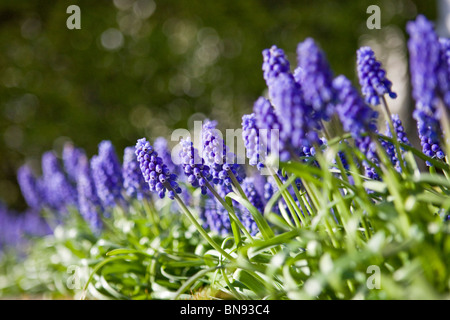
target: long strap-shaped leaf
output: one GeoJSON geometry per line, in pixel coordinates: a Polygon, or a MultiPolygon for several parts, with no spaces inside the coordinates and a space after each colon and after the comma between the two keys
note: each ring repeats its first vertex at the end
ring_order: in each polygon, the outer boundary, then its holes
{"type": "Polygon", "coordinates": [[[248,201],[239,195],[235,193],[231,192],[231,193],[227,194],[226,198],[230,198],[236,201],[242,205],[250,212],[260,231],[264,239],[269,239],[271,238],[275,235],[267,222],[261,213],[248,201]]]}

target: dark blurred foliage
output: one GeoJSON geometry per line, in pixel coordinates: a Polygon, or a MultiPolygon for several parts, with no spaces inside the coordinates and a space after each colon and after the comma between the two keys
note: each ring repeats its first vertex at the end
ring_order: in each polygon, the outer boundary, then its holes
{"type": "Polygon", "coordinates": [[[237,1],[113,0],[31,1],[1,0],[0,8],[0,198],[10,206],[18,208],[25,207],[14,176],[18,167],[28,160],[40,175],[40,156],[45,150],[54,149],[60,153],[62,144],[68,140],[85,149],[90,156],[96,152],[98,143],[104,139],[112,140],[121,158],[124,146],[134,145],[137,139],[144,136],[150,139],[160,135],[170,138],[170,129],[191,126],[193,120],[208,117],[218,120],[222,128],[239,128],[242,114],[250,112],[254,101],[266,90],[261,70],[262,60],[261,50],[275,44],[285,50],[294,66],[297,43],[308,37],[314,37],[326,53],[336,75],[342,73],[355,80],[355,53],[362,35],[376,34],[379,30],[367,30],[366,23],[368,5],[375,4],[381,7],[382,27],[395,24],[404,32],[405,23],[421,12],[431,19],[436,18],[436,4],[432,1],[393,0],[385,1],[285,1],[253,0],[237,1]],[[81,30],[69,30],[66,26],[66,7],[76,3],[81,9],[81,30]]]}

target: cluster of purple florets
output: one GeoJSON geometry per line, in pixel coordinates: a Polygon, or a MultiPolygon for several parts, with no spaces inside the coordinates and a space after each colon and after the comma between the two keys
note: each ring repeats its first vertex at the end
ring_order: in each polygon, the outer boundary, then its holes
{"type": "MultiPolygon", "coordinates": [[[[364,165],[370,177],[378,179],[375,168],[370,168],[369,162],[376,166],[379,162],[373,138],[378,132],[376,128],[378,112],[370,108],[383,102],[386,95],[394,100],[397,96],[392,87],[392,82],[388,79],[380,61],[376,59],[374,51],[366,45],[357,50],[357,69],[362,95],[343,74],[333,79],[333,73],[323,53],[313,39],[308,38],[297,46],[297,66],[292,74],[290,64],[283,50],[274,46],[263,51],[263,75],[268,88],[268,99],[261,97],[254,103],[253,114],[243,116],[243,137],[247,147],[247,155],[250,165],[260,165],[259,157],[267,155],[258,153],[257,143],[265,142],[258,129],[277,129],[280,133],[278,156],[282,162],[292,159],[293,155],[299,155],[303,150],[317,144],[325,122],[336,115],[339,119],[345,132],[351,133],[356,142],[356,146],[363,152],[368,160],[364,165]]],[[[443,138],[439,118],[446,115],[437,107],[441,103],[450,111],[450,40],[438,38],[431,23],[424,16],[418,16],[417,20],[409,23],[407,27],[410,37],[408,44],[410,55],[413,96],[416,101],[416,109],[414,114],[423,151],[430,158],[443,159],[445,155],[441,145],[443,138]]],[[[397,115],[393,120],[399,142],[406,144],[410,143],[397,115]]],[[[392,157],[392,163],[398,169],[398,156],[392,143],[383,142],[382,145],[392,157]]],[[[391,138],[391,133],[387,130],[386,134],[391,138]]],[[[271,153],[269,148],[262,149],[271,153]]]]}
{"type": "Polygon", "coordinates": [[[439,159],[443,159],[445,155],[441,147],[441,138],[442,129],[440,126],[440,117],[445,116],[443,110],[439,110],[439,104],[443,104],[447,110],[450,110],[450,72],[448,60],[449,52],[448,39],[439,39],[435,31],[432,23],[426,19],[423,15],[419,15],[414,22],[412,21],[407,24],[407,30],[410,37],[408,41],[408,47],[410,59],[410,66],[412,90],[412,94],[416,103],[416,107],[413,116],[417,122],[417,127],[422,146],[422,150],[427,156],[439,159]]]}
{"type": "Polygon", "coordinates": [[[184,172],[187,177],[187,181],[194,187],[200,187],[202,194],[207,194],[207,182],[211,181],[212,177],[209,166],[205,165],[205,162],[203,158],[201,158],[196,148],[195,149],[192,142],[189,138],[187,139],[182,139],[180,143],[182,148],[179,155],[184,172]]]}
{"type": "Polygon", "coordinates": [[[0,259],[4,252],[11,250],[21,251],[24,246],[28,243],[31,238],[40,237],[50,234],[52,231],[47,222],[42,217],[37,210],[33,208],[29,208],[24,212],[18,212],[8,209],[4,204],[0,202],[0,259]]]}
{"type": "Polygon", "coordinates": [[[396,93],[391,90],[392,84],[393,83],[386,78],[386,71],[381,67],[381,63],[375,59],[375,54],[371,48],[366,46],[367,47],[361,47],[357,52],[357,69],[361,87],[361,90],[366,99],[367,103],[374,105],[380,104],[380,98],[387,94],[392,98],[396,98],[396,93]]]}
{"type": "Polygon", "coordinates": [[[224,184],[231,187],[232,181],[232,176],[236,177],[236,182],[241,183],[245,177],[245,174],[242,166],[237,163],[236,155],[228,150],[228,148],[216,127],[217,122],[208,120],[203,124],[202,131],[202,135],[203,147],[202,156],[205,164],[211,169],[212,181],[215,184],[224,184]]]}
{"type": "Polygon", "coordinates": [[[246,150],[246,155],[249,160],[249,164],[254,166],[255,164],[259,167],[263,166],[260,160],[260,149],[262,149],[260,145],[260,140],[256,123],[256,117],[254,113],[248,115],[244,115],[242,118],[242,135],[244,143],[246,150]]]}
{"type": "MultiPolygon", "coordinates": [[[[111,141],[104,141],[100,143],[98,149],[98,154],[89,159],[84,151],[70,143],[65,144],[62,153],[62,161],[60,161],[54,152],[45,152],[42,157],[42,176],[36,176],[30,164],[25,164],[18,169],[17,175],[19,184],[22,194],[30,209],[38,213],[43,209],[52,211],[56,213],[55,222],[62,221],[62,215],[67,212],[68,207],[78,209],[81,215],[91,227],[94,232],[99,232],[103,226],[102,219],[110,217],[112,211],[116,206],[127,207],[129,202],[133,199],[141,200],[150,198],[150,191],[157,191],[162,196],[160,185],[154,185],[154,190],[149,187],[154,184],[146,182],[135,152],[135,147],[128,147],[124,149],[123,163],[121,164],[111,141]]],[[[172,189],[176,192],[181,192],[180,188],[170,175],[167,180],[172,189]]],[[[160,147],[165,153],[169,152],[166,145],[160,139],[160,147]]],[[[164,181],[162,176],[159,181],[164,181]]],[[[164,167],[164,173],[168,169],[164,167]]],[[[172,195],[169,190],[169,198],[172,195]]]]}
{"type": "Polygon", "coordinates": [[[110,141],[103,141],[99,144],[98,155],[94,155],[91,160],[91,166],[93,179],[96,186],[98,195],[104,207],[108,208],[113,207],[123,199],[122,191],[123,183],[122,169],[114,147],[110,141]]]}
{"type": "Polygon", "coordinates": [[[135,152],[143,177],[148,184],[151,192],[156,192],[160,198],[164,198],[167,191],[167,194],[170,199],[174,199],[176,194],[181,193],[181,189],[176,181],[177,179],[177,175],[171,173],[167,166],[162,159],[145,138],[142,138],[137,141],[135,148],[135,152]]]}
{"type": "MultiPolygon", "coordinates": [[[[173,159],[166,139],[158,137],[152,145],[145,138],[139,139],[134,147],[125,147],[122,165],[110,140],[99,143],[98,154],[89,159],[84,151],[69,143],[64,146],[61,163],[54,152],[46,152],[42,157],[42,176],[36,177],[30,165],[26,164],[19,168],[17,175],[22,194],[33,213],[43,209],[58,212],[58,219],[70,207],[77,209],[95,232],[102,229],[102,221],[116,206],[127,207],[133,199],[146,202],[155,194],[160,198],[177,199],[182,190],[179,183],[189,183],[192,188],[201,188],[202,198],[199,214],[204,226],[220,234],[230,233],[231,224],[228,213],[214,194],[224,199],[228,193],[239,189],[254,207],[263,212],[268,201],[278,189],[272,177],[259,180],[247,177],[244,166],[237,163],[237,156],[229,150],[214,121],[206,120],[203,125],[201,150],[197,150],[190,139],[181,140],[177,162],[173,159]]],[[[274,46],[262,52],[262,69],[268,92],[268,97],[259,97],[253,105],[252,113],[242,116],[242,135],[249,164],[260,170],[268,165],[263,161],[270,155],[277,155],[281,161],[303,160],[310,165],[319,166],[315,159],[318,149],[327,148],[326,131],[328,120],[339,119],[343,130],[351,135],[353,145],[366,156],[362,164],[367,178],[379,180],[379,160],[376,148],[378,142],[385,150],[394,168],[401,173],[400,160],[394,143],[377,137],[378,133],[376,126],[378,112],[372,108],[383,102],[386,95],[394,100],[396,95],[382,65],[371,48],[366,46],[357,50],[357,71],[362,95],[349,79],[342,75],[335,77],[324,53],[313,39],[307,38],[297,46],[297,65],[292,73],[289,60],[282,49],[274,46]]],[[[408,44],[413,98],[416,104],[413,116],[416,121],[423,152],[426,156],[440,160],[445,157],[441,144],[443,139],[440,121],[450,110],[450,39],[439,39],[432,24],[423,16],[418,16],[415,21],[408,23],[407,29],[409,36],[408,44]]],[[[251,234],[257,234],[258,228],[250,212],[239,203],[232,201],[237,216],[251,234]]],[[[399,116],[394,114],[392,121],[396,136],[403,145],[410,144],[399,116]]],[[[293,215],[286,203],[279,200],[271,210],[277,213],[284,212],[293,215]]],[[[3,213],[5,209],[0,206],[0,226],[16,221],[3,213]]],[[[298,179],[287,190],[297,203],[295,188],[304,188],[298,179]]],[[[347,170],[348,164],[343,152],[337,154],[347,170]]],[[[283,183],[288,177],[280,171],[274,170],[283,183]]],[[[385,136],[393,138],[393,134],[387,125],[385,136]]],[[[340,141],[350,146],[350,140],[340,141]]],[[[0,245],[7,240],[0,238],[0,245]]],[[[16,235],[11,230],[11,239],[16,235]]]]}
{"type": "Polygon", "coordinates": [[[142,173],[138,162],[136,157],[135,148],[130,146],[125,148],[124,152],[122,170],[123,182],[123,186],[127,195],[131,197],[136,197],[139,201],[149,196],[150,190],[149,186],[146,182],[142,173]]]}
{"type": "Polygon", "coordinates": [[[297,55],[298,67],[296,72],[298,81],[302,86],[304,98],[307,104],[311,105],[319,117],[327,120],[335,113],[336,92],[333,87],[333,74],[323,51],[318,46],[312,38],[307,38],[297,46],[297,55]]]}

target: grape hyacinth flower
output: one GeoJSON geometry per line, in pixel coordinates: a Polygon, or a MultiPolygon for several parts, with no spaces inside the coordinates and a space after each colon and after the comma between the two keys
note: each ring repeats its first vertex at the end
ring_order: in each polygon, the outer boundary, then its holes
{"type": "Polygon", "coordinates": [[[442,61],[441,47],[439,39],[434,30],[433,24],[420,14],[415,21],[408,22],[406,29],[409,34],[408,47],[410,58],[410,66],[412,90],[412,95],[416,102],[416,107],[412,117],[417,121],[417,125],[420,141],[421,139],[422,150],[427,156],[440,159],[444,158],[444,153],[440,146],[440,133],[439,114],[437,111],[437,106],[439,98],[439,84],[443,83],[439,76],[449,71],[439,71],[443,68],[449,69],[446,61],[442,61]]]}
{"type": "Polygon", "coordinates": [[[6,208],[1,202],[0,205],[0,249],[10,248],[13,247],[17,248],[20,244],[22,242],[20,228],[20,224],[21,222],[17,215],[18,214],[13,213],[6,208]]]}
{"type": "Polygon", "coordinates": [[[2,252],[6,246],[7,245],[6,236],[5,238],[7,228],[8,218],[8,214],[7,207],[0,200],[0,259],[2,255],[2,252]]]}
{"type": "MultiPolygon", "coordinates": [[[[266,204],[274,195],[279,189],[275,181],[272,177],[269,177],[264,185],[264,190],[262,198],[266,204]]],[[[290,212],[289,208],[283,198],[279,198],[277,202],[272,207],[271,211],[279,215],[281,214],[281,208],[285,210],[291,216],[297,214],[294,212],[290,212]]],[[[290,192],[292,196],[295,201],[297,206],[300,208],[300,203],[291,185],[287,190],[290,192]]],[[[279,171],[280,180],[284,183],[287,179],[287,177],[283,177],[279,171]]],[[[300,209],[302,213],[303,213],[303,209],[300,209]]]]}
{"type": "Polygon", "coordinates": [[[262,164],[260,161],[260,147],[258,129],[256,125],[256,117],[254,113],[247,115],[242,116],[242,136],[246,150],[246,155],[249,160],[249,164],[252,166],[258,165],[259,168],[262,164]]]}
{"type": "MultiPolygon", "coordinates": [[[[296,82],[291,74],[280,74],[272,84],[273,96],[272,102],[275,108],[278,119],[281,125],[280,139],[284,148],[293,153],[306,144],[315,144],[318,140],[318,136],[315,130],[321,127],[313,115],[313,110],[311,106],[306,104],[302,96],[302,91],[300,85],[296,82]]],[[[280,152],[280,158],[283,161],[289,160],[289,158],[281,158],[288,153],[280,152]]]]}
{"type": "MultiPolygon", "coordinates": [[[[280,141],[280,159],[283,161],[289,160],[291,154],[303,144],[310,142],[311,144],[315,143],[317,139],[317,134],[312,130],[320,128],[317,118],[311,105],[309,105],[304,101],[302,89],[301,85],[295,79],[290,70],[289,62],[282,49],[273,46],[269,49],[263,50],[263,66],[264,78],[267,84],[271,102],[275,109],[278,119],[281,124],[280,141]]],[[[296,76],[301,76],[304,71],[300,69],[296,71],[296,76]]]]}
{"type": "Polygon", "coordinates": [[[440,66],[441,59],[439,39],[434,30],[434,25],[422,15],[418,15],[415,21],[408,22],[406,29],[409,34],[408,47],[410,58],[410,68],[411,74],[412,94],[418,107],[430,116],[435,114],[435,108],[437,97],[439,81],[437,77],[440,66]]]}
{"type": "MultiPolygon", "coordinates": [[[[355,139],[355,145],[366,157],[366,158],[377,166],[379,164],[379,160],[376,151],[376,147],[375,143],[370,136],[362,136],[355,139]]],[[[375,180],[380,180],[380,178],[374,167],[371,166],[367,161],[363,161],[363,165],[365,170],[365,175],[369,178],[375,180]]]]}
{"type": "Polygon", "coordinates": [[[280,74],[285,73],[290,73],[290,64],[283,50],[274,45],[269,49],[265,49],[262,51],[263,59],[263,66],[262,64],[263,76],[269,88],[273,80],[277,78],[280,74]]]}
{"type": "Polygon", "coordinates": [[[328,121],[334,112],[334,106],[336,95],[332,84],[333,78],[333,74],[323,51],[320,49],[312,38],[307,38],[297,46],[297,60],[300,71],[297,67],[295,74],[297,81],[301,84],[304,98],[306,103],[312,106],[318,117],[328,121]]]}
{"type": "Polygon", "coordinates": [[[298,66],[297,67],[294,71],[293,75],[296,82],[300,84],[302,83],[302,80],[304,76],[304,72],[302,68],[298,66]]]}
{"type": "Polygon", "coordinates": [[[440,50],[440,61],[438,71],[438,76],[437,74],[438,81],[439,93],[442,99],[443,103],[447,106],[448,110],[450,110],[450,39],[446,38],[439,38],[440,50]]]}
{"type": "MultiPolygon", "coordinates": [[[[248,199],[251,204],[260,212],[264,212],[264,204],[262,196],[257,192],[254,182],[254,179],[251,177],[246,177],[242,183],[242,188],[248,199]]],[[[251,235],[255,235],[259,230],[259,229],[251,214],[245,207],[241,205],[240,208],[240,213],[239,218],[242,222],[244,226],[248,229],[251,235]]]]}
{"type": "MultiPolygon", "coordinates": [[[[263,198],[264,199],[266,203],[271,199],[278,189],[274,180],[272,179],[268,179],[264,185],[264,189],[263,198]]],[[[277,201],[272,208],[272,212],[277,213],[275,214],[280,214],[280,208],[279,210],[280,201],[277,201]]]]}
{"type": "MultiPolygon", "coordinates": [[[[392,120],[394,127],[396,131],[397,137],[400,142],[407,145],[411,145],[407,136],[401,120],[398,114],[393,114],[392,116],[392,120]]],[[[392,133],[386,121],[386,130],[385,135],[392,138],[392,133]]]]}
{"type": "MultiPolygon", "coordinates": [[[[420,138],[421,142],[422,150],[424,154],[431,158],[436,158],[440,160],[444,159],[445,155],[440,145],[440,143],[439,139],[435,136],[431,137],[431,138],[426,136],[425,134],[422,134],[420,138]]],[[[423,124],[420,120],[418,123],[418,131],[421,132],[423,131],[423,124]]],[[[432,165],[429,161],[425,161],[428,166],[432,166],[432,165]]]]}
{"type": "Polygon", "coordinates": [[[78,204],[80,213],[85,220],[92,228],[93,232],[98,233],[102,228],[102,223],[100,213],[104,210],[100,199],[97,193],[96,187],[92,177],[91,170],[87,157],[85,155],[80,157],[78,164],[77,189],[78,195],[78,204]]]}
{"type": "MultiPolygon", "coordinates": [[[[304,162],[309,162],[311,158],[315,157],[317,150],[316,152],[316,147],[311,145],[310,143],[307,143],[299,150],[298,155],[300,157],[304,157],[304,162]]],[[[316,146],[320,148],[327,145],[327,143],[326,139],[322,137],[317,140],[316,146]]],[[[312,162],[309,163],[319,168],[319,163],[315,160],[312,162]]],[[[295,182],[300,189],[301,185],[301,181],[300,179],[296,179],[295,182]]],[[[283,181],[287,181],[287,177],[282,177],[281,172],[279,172],[279,176],[281,177],[283,181]]]]}
{"type": "Polygon", "coordinates": [[[203,223],[203,228],[211,230],[222,236],[229,234],[231,231],[231,224],[228,213],[219,202],[219,201],[212,196],[209,196],[199,208],[199,216],[203,223]]]}
{"type": "Polygon", "coordinates": [[[136,141],[135,152],[140,168],[145,180],[148,184],[151,192],[157,192],[160,198],[164,198],[167,192],[169,198],[173,200],[176,194],[183,192],[176,181],[178,177],[174,174],[171,174],[166,164],[164,164],[162,159],[150,144],[144,137],[136,141]]]}
{"type": "Polygon", "coordinates": [[[135,199],[141,200],[148,196],[150,192],[149,187],[144,178],[140,169],[139,163],[136,156],[134,147],[131,146],[124,149],[123,162],[122,172],[123,178],[123,186],[127,195],[132,198],[137,198],[135,199]]]}
{"type": "MultiPolygon", "coordinates": [[[[400,174],[402,171],[399,160],[395,151],[395,147],[393,143],[387,141],[380,138],[381,145],[386,151],[387,154],[395,168],[400,174]]],[[[392,121],[396,135],[398,141],[409,146],[410,144],[403,126],[398,114],[392,114],[392,121]]],[[[394,137],[391,131],[387,121],[386,122],[386,127],[385,136],[392,138],[394,137]]]]}
{"type": "Polygon", "coordinates": [[[340,75],[333,80],[333,86],[336,91],[337,95],[339,101],[336,106],[336,111],[344,130],[352,134],[352,137],[357,138],[364,133],[376,131],[376,120],[378,116],[378,113],[370,108],[364,101],[348,79],[344,76],[340,75]]]}
{"type": "Polygon", "coordinates": [[[367,103],[374,105],[380,104],[380,98],[386,94],[388,94],[393,99],[398,96],[391,90],[392,82],[387,79],[385,70],[382,67],[380,62],[376,60],[373,50],[370,47],[366,46],[357,50],[357,70],[362,92],[366,99],[367,103]]]}
{"type": "Polygon", "coordinates": [[[203,195],[207,194],[207,181],[211,181],[212,177],[209,166],[205,165],[205,161],[200,157],[196,148],[194,148],[193,144],[189,136],[187,139],[181,139],[180,144],[182,149],[179,154],[180,159],[182,167],[184,172],[187,177],[187,181],[194,187],[200,187],[203,195]]]}
{"type": "Polygon", "coordinates": [[[274,83],[282,76],[289,77],[295,80],[290,70],[290,64],[288,59],[283,50],[274,45],[269,49],[265,49],[262,51],[263,59],[262,69],[264,78],[268,88],[268,95],[274,106],[277,108],[279,106],[274,103],[274,99],[276,99],[277,91],[277,86],[274,86],[274,83]]]}
{"type": "MultiPolygon", "coordinates": [[[[338,155],[342,164],[342,165],[345,170],[349,170],[350,167],[348,161],[344,152],[342,151],[338,151],[338,155]]],[[[348,175],[349,179],[351,178],[352,180],[352,177],[349,173],[348,175]]],[[[333,160],[333,163],[336,163],[336,160],[333,160]]],[[[345,142],[341,142],[339,143],[343,143],[345,142]]]]}
{"type": "MultiPolygon", "coordinates": [[[[336,106],[336,111],[345,131],[349,132],[355,140],[355,145],[367,158],[375,164],[379,162],[376,153],[376,147],[370,136],[361,136],[366,133],[376,132],[376,120],[379,114],[370,108],[359,94],[355,88],[345,76],[341,75],[333,79],[333,85],[337,93],[338,102],[336,106]]],[[[366,176],[377,181],[379,177],[374,168],[369,165],[366,160],[362,162],[365,169],[366,176]]],[[[346,159],[340,156],[345,168],[346,159]]]]}
{"type": "Polygon", "coordinates": [[[162,158],[163,161],[167,166],[171,173],[177,174],[178,177],[181,172],[180,167],[175,165],[172,159],[172,156],[169,148],[168,141],[163,137],[157,137],[154,141],[153,146],[154,150],[158,153],[158,156],[162,158]]]}
{"type": "Polygon", "coordinates": [[[380,143],[386,152],[386,153],[392,164],[397,172],[401,173],[402,171],[399,160],[395,151],[395,147],[394,144],[391,143],[382,139],[380,139],[380,143]]]}
{"type": "Polygon", "coordinates": [[[41,237],[52,233],[52,231],[44,219],[40,216],[39,212],[30,207],[24,212],[17,212],[8,210],[0,201],[0,258],[1,256],[1,251],[8,247],[17,250],[22,250],[24,245],[28,237],[41,237]]]}
{"type": "Polygon", "coordinates": [[[80,159],[86,155],[83,149],[75,147],[72,143],[65,143],[63,148],[62,157],[65,172],[71,181],[74,182],[77,180],[78,171],[78,167],[80,159]]]}
{"type": "MultiPolygon", "coordinates": [[[[300,153],[298,154],[302,157],[313,157],[316,155],[316,151],[315,147],[310,145],[311,144],[307,144],[302,147],[300,153]]],[[[325,146],[327,145],[327,141],[326,139],[322,137],[323,138],[319,138],[317,142],[317,147],[325,146]]]]}
{"type": "MultiPolygon", "coordinates": [[[[259,132],[260,145],[266,149],[268,154],[276,150],[272,150],[272,147],[277,147],[280,154],[280,159],[289,159],[289,151],[284,146],[283,142],[279,138],[280,132],[282,131],[282,127],[274,108],[269,101],[263,97],[259,97],[256,101],[253,106],[253,112],[255,115],[255,125],[259,132]],[[265,130],[267,134],[262,134],[263,130],[265,130]],[[277,146],[271,144],[276,143],[279,145],[277,146]]],[[[264,154],[259,154],[260,158],[267,155],[264,154]]]]}
{"type": "Polygon", "coordinates": [[[229,151],[218,131],[216,128],[217,122],[208,120],[203,124],[202,131],[203,150],[202,154],[205,164],[210,168],[212,176],[212,182],[215,184],[224,184],[228,186],[232,184],[232,179],[231,175],[235,176],[238,183],[241,183],[244,177],[243,167],[236,163],[236,156],[229,151]]]}
{"type": "Polygon", "coordinates": [[[42,159],[43,184],[44,196],[45,201],[48,203],[49,207],[56,210],[65,211],[68,205],[77,205],[77,194],[75,189],[65,175],[55,155],[51,150],[43,154],[42,159]]]}
{"type": "Polygon", "coordinates": [[[41,209],[44,203],[43,195],[38,183],[31,169],[28,165],[22,165],[18,170],[17,177],[20,189],[25,200],[29,207],[33,208],[37,210],[41,209]]]}
{"type": "Polygon", "coordinates": [[[29,237],[40,237],[48,235],[54,233],[44,218],[40,214],[39,212],[32,208],[26,208],[25,212],[19,213],[20,217],[19,219],[22,220],[21,227],[21,231],[22,235],[29,237]]]}
{"type": "Polygon", "coordinates": [[[97,193],[105,209],[115,207],[117,203],[123,203],[122,190],[123,183],[122,170],[121,166],[115,151],[114,147],[110,141],[105,140],[100,143],[98,149],[98,155],[94,155],[91,159],[90,163],[93,181],[94,181],[97,193]]]}
{"type": "Polygon", "coordinates": [[[260,172],[258,171],[253,170],[251,171],[250,171],[248,176],[251,177],[253,184],[257,193],[262,197],[265,206],[265,202],[263,197],[264,193],[264,186],[267,180],[267,176],[265,175],[260,174],[260,172]]]}

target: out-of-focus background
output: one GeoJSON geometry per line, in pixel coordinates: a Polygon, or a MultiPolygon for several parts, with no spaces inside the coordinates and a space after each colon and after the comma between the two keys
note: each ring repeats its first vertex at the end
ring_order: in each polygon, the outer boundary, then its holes
{"type": "MultiPolygon", "coordinates": [[[[355,73],[356,50],[362,45],[371,45],[387,70],[399,99],[390,102],[395,112],[400,112],[404,119],[410,119],[411,102],[408,78],[405,25],[420,12],[436,22],[447,1],[413,0],[357,1],[351,0],[310,1],[256,0],[237,1],[173,0],[34,0],[30,1],[0,0],[0,199],[10,207],[21,209],[25,206],[16,181],[16,168],[28,161],[40,175],[40,155],[49,148],[60,152],[64,142],[71,140],[76,145],[85,149],[89,156],[95,154],[100,141],[106,139],[113,141],[120,157],[125,146],[134,145],[137,139],[144,136],[150,139],[161,135],[168,138],[174,128],[189,128],[193,120],[208,117],[218,120],[221,128],[239,128],[243,113],[249,113],[255,100],[264,93],[265,85],[262,75],[262,50],[274,44],[284,49],[294,67],[296,63],[295,46],[307,37],[313,37],[326,53],[335,74],[345,74],[357,84],[355,73]],[[73,3],[81,8],[81,30],[68,30],[66,8],[73,3]],[[378,5],[381,10],[381,30],[369,30],[366,25],[368,5],[378,5]]],[[[406,122],[408,130],[415,136],[415,122],[406,122]]],[[[444,15],[439,31],[447,33],[444,15]]]]}

